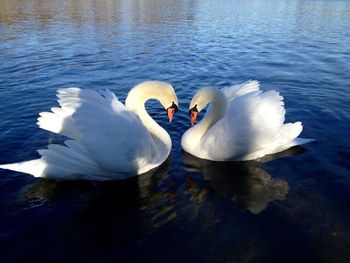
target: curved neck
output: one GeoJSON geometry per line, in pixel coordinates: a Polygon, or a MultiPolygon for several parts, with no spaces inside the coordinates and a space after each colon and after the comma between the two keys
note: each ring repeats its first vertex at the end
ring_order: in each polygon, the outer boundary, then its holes
{"type": "Polygon", "coordinates": [[[207,112],[204,117],[197,125],[193,127],[195,133],[198,140],[201,140],[211,127],[217,123],[225,114],[227,105],[227,100],[225,96],[220,90],[213,88],[206,88],[205,91],[206,103],[203,108],[208,104],[210,104],[210,106],[207,112]]]}
{"type": "Polygon", "coordinates": [[[147,112],[145,108],[145,104],[147,100],[151,99],[155,99],[160,101],[162,95],[157,88],[157,82],[148,83],[140,84],[131,89],[126,99],[125,103],[126,107],[135,112],[139,117],[142,123],[146,128],[150,132],[154,138],[157,138],[163,142],[167,144],[171,143],[170,137],[166,131],[155,121],[153,119],[147,112]]]}

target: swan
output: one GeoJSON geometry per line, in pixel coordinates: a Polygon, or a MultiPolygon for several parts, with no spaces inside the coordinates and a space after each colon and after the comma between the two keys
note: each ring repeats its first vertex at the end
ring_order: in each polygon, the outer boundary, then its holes
{"type": "Polygon", "coordinates": [[[197,124],[185,132],[181,140],[182,148],[187,152],[199,158],[215,161],[228,161],[232,160],[241,161],[251,160],[260,158],[266,155],[281,152],[293,146],[307,143],[314,140],[310,139],[297,138],[302,130],[302,122],[288,123],[284,123],[285,119],[285,112],[283,98],[277,91],[271,90],[263,92],[260,89],[258,81],[248,81],[247,83],[219,89],[208,87],[200,89],[193,97],[190,104],[189,111],[191,118],[191,125],[194,125],[199,112],[209,104],[209,108],[203,119],[197,124]]]}
{"type": "Polygon", "coordinates": [[[62,135],[68,138],[63,145],[51,144],[45,149],[37,150],[42,158],[17,163],[0,165],[0,168],[30,174],[36,177],[42,177],[57,180],[96,180],[100,181],[122,179],[147,172],[163,163],[169,156],[172,144],[169,134],[152,119],[145,109],[145,102],[150,99],[157,99],[166,110],[170,123],[178,107],[178,99],[172,86],[168,83],[156,81],[147,81],[137,85],[129,91],[125,104],[121,103],[110,90],[99,91],[76,88],[58,89],[57,94],[59,107],[51,108],[51,112],[41,112],[37,123],[40,128],[62,135]]]}

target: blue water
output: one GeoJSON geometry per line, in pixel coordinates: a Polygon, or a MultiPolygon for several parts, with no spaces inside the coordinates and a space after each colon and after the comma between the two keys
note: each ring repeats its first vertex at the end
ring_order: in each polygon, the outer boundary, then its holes
{"type": "Polygon", "coordinates": [[[29,175],[0,170],[0,262],[7,262],[132,262],[350,262],[350,139],[350,1],[269,0],[197,1],[124,1],[0,0],[0,164],[38,158],[36,151],[50,143],[61,143],[64,138],[39,129],[35,123],[39,113],[57,105],[55,93],[58,88],[74,86],[95,89],[110,88],[123,102],[130,88],[142,81],[152,79],[167,81],[174,86],[180,101],[180,108],[172,124],[167,123],[166,114],[160,105],[152,101],[147,104],[149,112],[172,135],[173,149],[167,162],[154,172],[126,180],[105,183],[87,182],[57,182],[34,178],[29,175]],[[303,121],[303,137],[317,139],[314,143],[294,148],[260,162],[220,163],[202,161],[182,153],[180,145],[181,136],[189,126],[188,102],[198,88],[209,85],[219,87],[245,82],[250,79],[259,79],[262,89],[276,89],[284,95],[287,121],[303,121]]]}

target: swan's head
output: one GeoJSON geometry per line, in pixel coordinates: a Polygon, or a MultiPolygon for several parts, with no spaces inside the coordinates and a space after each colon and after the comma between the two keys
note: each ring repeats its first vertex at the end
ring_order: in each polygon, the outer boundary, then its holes
{"type": "Polygon", "coordinates": [[[191,125],[193,126],[199,113],[200,112],[210,103],[216,104],[214,103],[220,104],[224,107],[226,107],[226,100],[224,94],[219,90],[215,88],[210,87],[206,87],[201,89],[195,94],[190,103],[189,109],[189,113],[191,118],[191,125]]]}
{"type": "Polygon", "coordinates": [[[178,109],[178,99],[175,92],[173,88],[169,83],[157,81],[147,81],[137,85],[130,91],[126,100],[126,105],[130,108],[137,108],[140,104],[144,105],[145,102],[149,99],[155,99],[159,101],[166,110],[168,118],[171,123],[173,116],[178,109]]]}
{"type": "Polygon", "coordinates": [[[152,81],[155,91],[158,93],[156,97],[166,110],[169,121],[170,122],[172,122],[173,117],[176,111],[177,113],[178,109],[178,99],[172,85],[169,84],[165,82],[152,81]]]}

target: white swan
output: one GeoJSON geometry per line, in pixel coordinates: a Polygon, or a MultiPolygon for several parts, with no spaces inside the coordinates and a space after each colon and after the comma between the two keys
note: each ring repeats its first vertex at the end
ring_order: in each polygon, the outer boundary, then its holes
{"type": "Polygon", "coordinates": [[[191,125],[193,126],[197,116],[200,111],[205,108],[207,104],[211,104],[204,118],[196,125],[186,131],[182,138],[181,143],[183,149],[187,152],[199,158],[217,161],[240,160],[250,160],[259,158],[265,155],[280,152],[296,145],[300,145],[312,141],[312,139],[308,139],[296,138],[302,131],[302,122],[288,123],[284,124],[285,118],[285,112],[283,98],[279,93],[273,90],[262,92],[257,81],[249,81],[243,84],[225,88],[220,90],[213,88],[203,88],[197,92],[191,101],[190,105],[191,125]]]}
{"type": "Polygon", "coordinates": [[[149,81],[140,84],[131,89],[124,104],[119,101],[112,92],[107,90],[98,92],[93,90],[74,88],[60,89],[57,94],[60,107],[52,108],[50,112],[41,112],[37,124],[43,129],[66,136],[70,139],[65,141],[65,145],[50,144],[47,149],[37,150],[42,158],[34,160],[10,164],[0,165],[0,168],[31,174],[36,177],[43,177],[58,180],[108,180],[121,179],[146,172],[162,164],[167,158],[170,152],[172,144],[169,134],[152,119],[145,110],[145,102],[149,99],[156,99],[166,108],[170,122],[177,109],[178,99],[171,85],[163,82],[149,81]]]}

